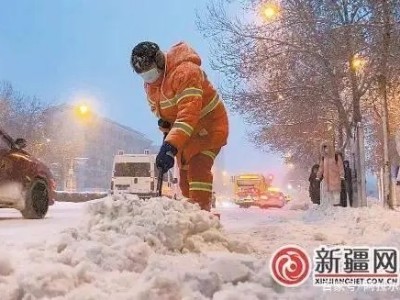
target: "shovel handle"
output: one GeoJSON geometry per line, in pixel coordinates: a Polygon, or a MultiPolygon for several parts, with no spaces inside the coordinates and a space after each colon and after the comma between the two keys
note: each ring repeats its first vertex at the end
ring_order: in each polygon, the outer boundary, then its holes
{"type": "MultiPolygon", "coordinates": [[[[160,197],[162,196],[162,189],[164,173],[162,169],[163,168],[158,168],[157,188],[157,196],[160,197]]],[[[164,132],[163,137],[163,142],[164,142],[168,134],[167,132],[164,132]]]]}
{"type": "Polygon", "coordinates": [[[161,168],[158,168],[158,172],[157,185],[157,196],[160,197],[162,196],[162,189],[164,173],[163,173],[161,168]]]}

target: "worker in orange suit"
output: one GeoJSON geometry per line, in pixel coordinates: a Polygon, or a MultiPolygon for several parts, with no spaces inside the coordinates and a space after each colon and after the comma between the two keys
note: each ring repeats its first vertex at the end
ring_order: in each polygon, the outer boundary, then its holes
{"type": "Polygon", "coordinates": [[[187,44],[183,42],[176,44],[166,53],[162,52],[157,44],[150,42],[141,42],[133,48],[131,56],[131,65],[134,71],[143,78],[148,102],[153,113],[164,123],[172,125],[167,129],[167,135],[156,158],[156,166],[166,172],[174,166],[175,156],[180,170],[180,186],[183,196],[193,203],[197,203],[201,209],[210,211],[213,186],[213,178],[211,170],[215,159],[222,147],[227,144],[228,132],[228,117],[224,106],[217,92],[208,79],[201,67],[201,60],[198,54],[187,44]]]}

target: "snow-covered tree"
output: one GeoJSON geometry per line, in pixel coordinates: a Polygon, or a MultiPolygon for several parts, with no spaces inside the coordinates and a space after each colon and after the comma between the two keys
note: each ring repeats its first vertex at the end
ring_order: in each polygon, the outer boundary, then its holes
{"type": "Polygon", "coordinates": [[[23,138],[27,140],[27,150],[33,154],[33,155],[40,156],[44,153],[46,145],[45,125],[43,113],[47,106],[39,99],[35,97],[29,97],[19,92],[14,90],[11,84],[7,82],[0,82],[0,128],[1,128],[14,138],[23,138]]]}
{"type": "MultiPolygon", "coordinates": [[[[199,29],[212,41],[213,67],[225,74],[225,80],[222,85],[225,100],[230,104],[231,108],[245,116],[249,122],[257,127],[253,141],[270,149],[283,153],[290,151],[292,160],[309,165],[317,159],[320,144],[323,140],[330,139],[341,149],[351,135],[352,125],[360,121],[373,102],[367,100],[378,79],[379,60],[378,56],[380,27],[378,20],[379,7],[375,1],[361,0],[343,0],[339,1],[323,0],[283,0],[278,2],[251,0],[210,0],[206,14],[199,16],[199,29]]],[[[391,6],[398,2],[392,0],[391,6]]]]}

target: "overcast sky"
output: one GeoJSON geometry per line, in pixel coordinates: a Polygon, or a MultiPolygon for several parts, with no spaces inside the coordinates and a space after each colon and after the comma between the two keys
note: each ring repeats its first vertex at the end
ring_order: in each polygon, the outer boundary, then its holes
{"type": "MultiPolygon", "coordinates": [[[[186,41],[202,55],[203,66],[211,79],[216,82],[220,79],[220,75],[210,69],[208,56],[209,52],[209,41],[204,39],[195,27],[196,9],[202,11],[204,4],[198,4],[202,1],[174,0],[163,0],[143,1],[121,0],[112,1],[106,0],[20,0],[16,1],[3,1],[0,10],[0,80],[10,81],[17,90],[29,95],[36,95],[44,100],[59,103],[88,99],[93,102],[97,111],[101,114],[144,133],[157,144],[162,138],[157,128],[157,120],[150,112],[145,99],[141,79],[132,73],[129,63],[130,52],[133,46],[142,40],[150,40],[158,43],[163,50],[180,41],[186,41]]],[[[282,170],[279,157],[259,151],[247,141],[246,133],[250,128],[246,127],[240,116],[234,116],[230,113],[230,134],[229,143],[224,152],[225,169],[231,173],[253,171],[276,174],[282,170]]]]}

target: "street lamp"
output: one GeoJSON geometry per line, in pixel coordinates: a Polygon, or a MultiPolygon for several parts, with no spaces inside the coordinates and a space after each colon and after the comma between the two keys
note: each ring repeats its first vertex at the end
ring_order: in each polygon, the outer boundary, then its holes
{"type": "Polygon", "coordinates": [[[81,121],[88,121],[91,119],[92,111],[92,110],[89,105],[85,104],[79,104],[74,107],[74,111],[76,118],[80,120],[81,121]]]}
{"type": "Polygon", "coordinates": [[[262,15],[265,21],[272,21],[278,18],[280,14],[280,7],[277,3],[271,2],[269,2],[265,4],[261,7],[262,15]]]}
{"type": "Polygon", "coordinates": [[[76,114],[80,117],[85,117],[90,113],[90,109],[88,105],[85,104],[75,105],[75,110],[76,114]]]}
{"type": "Polygon", "coordinates": [[[366,62],[366,60],[362,57],[356,54],[356,56],[355,54],[351,60],[351,68],[355,71],[357,71],[361,69],[365,66],[366,62]]]}
{"type": "Polygon", "coordinates": [[[88,106],[84,105],[80,105],[79,108],[78,108],[81,115],[86,115],[84,114],[88,113],[89,109],[88,106]]]}

